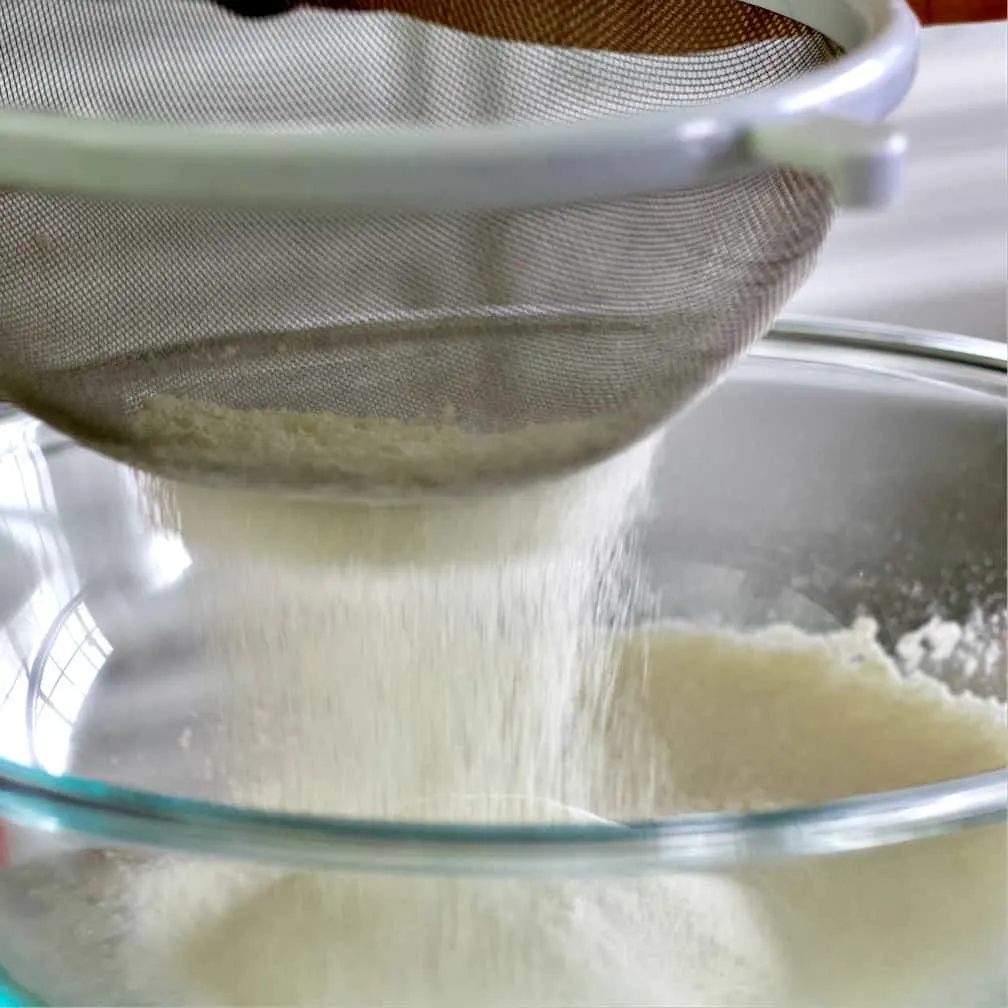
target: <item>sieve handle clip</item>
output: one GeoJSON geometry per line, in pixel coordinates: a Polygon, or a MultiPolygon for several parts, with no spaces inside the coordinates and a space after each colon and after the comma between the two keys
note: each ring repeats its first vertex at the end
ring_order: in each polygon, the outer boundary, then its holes
{"type": "Polygon", "coordinates": [[[826,177],[832,183],[838,203],[846,208],[874,208],[887,205],[894,200],[900,188],[907,144],[904,133],[883,123],[865,122],[828,116],[817,116],[794,122],[773,122],[754,127],[749,132],[749,154],[760,163],[795,167],[826,177]]]}

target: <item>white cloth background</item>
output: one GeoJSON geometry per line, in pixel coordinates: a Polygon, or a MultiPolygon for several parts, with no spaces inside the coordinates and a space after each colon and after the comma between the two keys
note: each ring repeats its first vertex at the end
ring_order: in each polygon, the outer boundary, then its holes
{"type": "Polygon", "coordinates": [[[828,315],[947,331],[1002,340],[1006,339],[1006,291],[1008,272],[1008,24],[996,23],[928,28],[924,31],[919,73],[910,96],[893,119],[905,127],[911,144],[904,192],[898,205],[883,212],[847,214],[839,219],[816,271],[787,309],[791,313],[828,315]]]}

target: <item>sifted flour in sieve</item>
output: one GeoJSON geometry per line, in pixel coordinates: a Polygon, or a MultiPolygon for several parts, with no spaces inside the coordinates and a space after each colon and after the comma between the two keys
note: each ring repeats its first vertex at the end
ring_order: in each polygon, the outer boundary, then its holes
{"type": "Polygon", "coordinates": [[[179,477],[226,475],[247,480],[250,485],[313,491],[333,489],[341,493],[392,499],[430,492],[443,494],[524,484],[532,478],[561,477],[574,467],[591,464],[632,443],[664,421],[666,410],[651,402],[621,411],[608,410],[582,419],[517,424],[506,429],[476,430],[458,424],[453,406],[445,406],[440,417],[426,421],[359,417],[326,412],[299,412],[283,409],[237,409],[163,394],[148,398],[129,421],[135,461],[179,477]]]}

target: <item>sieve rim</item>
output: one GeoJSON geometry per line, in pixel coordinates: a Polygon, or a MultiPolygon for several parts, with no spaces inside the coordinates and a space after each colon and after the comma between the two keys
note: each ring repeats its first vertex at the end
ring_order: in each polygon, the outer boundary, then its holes
{"type": "MultiPolygon", "coordinates": [[[[501,209],[630,196],[690,187],[786,164],[836,177],[843,193],[847,177],[890,176],[903,151],[902,139],[892,134],[840,130],[832,143],[822,144],[822,129],[801,143],[803,123],[824,116],[861,124],[876,123],[897,106],[910,88],[916,66],[919,24],[904,0],[764,0],[757,4],[820,30],[846,51],[833,62],[784,84],[710,104],[581,121],[363,130],[329,130],[161,125],[0,110],[0,184],[9,188],[117,199],[230,207],[348,209],[375,214],[460,209],[501,209]],[[761,128],[796,127],[800,142],[765,142],[761,128]]],[[[875,198],[850,194],[845,202],[860,205],[887,202],[889,191],[875,198]]]]}

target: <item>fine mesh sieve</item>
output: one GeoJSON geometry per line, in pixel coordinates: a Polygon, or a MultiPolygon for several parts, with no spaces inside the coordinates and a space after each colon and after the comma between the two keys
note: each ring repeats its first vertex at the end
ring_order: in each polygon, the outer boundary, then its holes
{"type": "Polygon", "coordinates": [[[807,273],[829,229],[835,198],[876,203],[898,150],[890,134],[871,124],[901,98],[912,72],[913,23],[900,4],[881,0],[791,0],[795,18],[735,0],[408,0],[301,6],[274,18],[250,19],[199,0],[8,1],[0,9],[0,377],[5,396],[95,448],[169,475],[359,496],[488,490],[568,471],[619,450],[684,406],[764,331],[807,273]],[[808,117],[853,112],[860,123],[808,117]],[[876,77],[851,73],[872,59],[876,77]]]}

